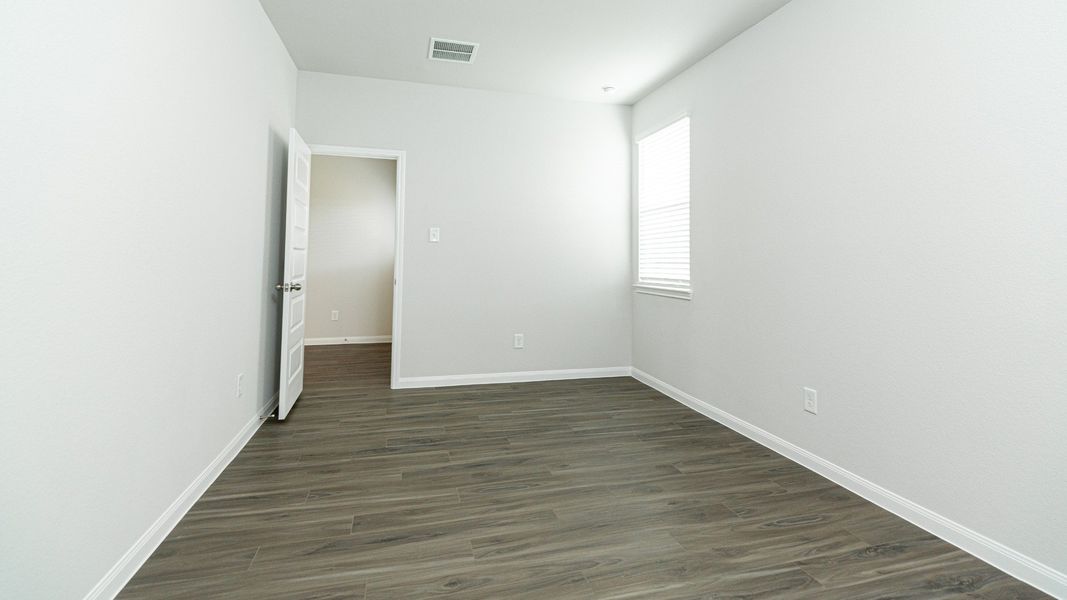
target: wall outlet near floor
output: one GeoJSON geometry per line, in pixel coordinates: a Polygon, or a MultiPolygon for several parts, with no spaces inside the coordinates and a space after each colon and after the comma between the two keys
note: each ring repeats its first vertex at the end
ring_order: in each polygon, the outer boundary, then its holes
{"type": "Polygon", "coordinates": [[[812,414],[817,414],[818,410],[817,401],[817,392],[815,389],[804,387],[803,390],[804,405],[804,410],[812,414]]]}
{"type": "Polygon", "coordinates": [[[332,310],[331,313],[331,321],[338,321],[339,319],[339,310],[332,310]]]}
{"type": "Polygon", "coordinates": [[[235,397],[243,397],[243,385],[244,373],[239,373],[236,378],[236,384],[235,397]]]}
{"type": "Polygon", "coordinates": [[[513,349],[524,349],[524,333],[515,333],[513,339],[513,349]]]}

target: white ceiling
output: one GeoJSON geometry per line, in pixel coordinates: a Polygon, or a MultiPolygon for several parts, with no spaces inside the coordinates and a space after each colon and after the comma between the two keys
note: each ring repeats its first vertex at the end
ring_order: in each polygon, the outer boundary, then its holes
{"type": "Polygon", "coordinates": [[[784,0],[260,0],[300,70],[538,94],[576,100],[630,104],[788,2],[784,0]],[[469,65],[427,60],[430,36],[481,43],[475,62],[469,65]],[[617,87],[616,94],[605,95],[600,88],[609,85],[617,87]]]}

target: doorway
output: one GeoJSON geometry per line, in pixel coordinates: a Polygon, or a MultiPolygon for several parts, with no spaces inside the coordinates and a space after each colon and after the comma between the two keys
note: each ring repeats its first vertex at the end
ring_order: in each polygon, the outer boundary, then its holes
{"type": "Polygon", "coordinates": [[[311,145],[310,219],[308,233],[307,299],[305,345],[390,344],[390,387],[397,388],[401,342],[401,314],[405,152],[392,150],[311,145]]]}

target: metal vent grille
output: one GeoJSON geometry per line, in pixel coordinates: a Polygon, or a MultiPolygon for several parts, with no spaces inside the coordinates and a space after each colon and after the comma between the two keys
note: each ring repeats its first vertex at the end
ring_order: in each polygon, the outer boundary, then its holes
{"type": "Polygon", "coordinates": [[[436,38],[431,38],[430,49],[428,59],[464,63],[472,63],[477,53],[479,44],[476,43],[436,38]]]}

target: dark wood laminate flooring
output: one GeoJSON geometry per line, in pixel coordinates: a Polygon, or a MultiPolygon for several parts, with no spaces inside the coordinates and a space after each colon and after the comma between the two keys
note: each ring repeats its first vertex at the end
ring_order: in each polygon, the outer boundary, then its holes
{"type": "Polygon", "coordinates": [[[287,422],[268,421],[184,518],[119,596],[124,599],[293,598],[344,599],[474,598],[483,599],[734,598],[834,599],[915,598],[1027,599],[1048,597],[834,484],[629,378],[390,391],[388,345],[308,347],[305,392],[287,422]]]}

